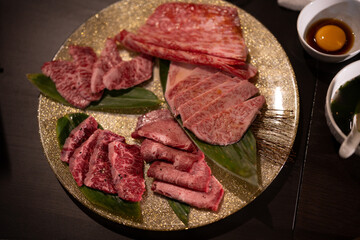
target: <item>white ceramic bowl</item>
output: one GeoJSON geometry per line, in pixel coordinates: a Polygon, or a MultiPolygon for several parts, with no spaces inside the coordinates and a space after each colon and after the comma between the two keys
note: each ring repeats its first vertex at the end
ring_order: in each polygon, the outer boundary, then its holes
{"type": "MultiPolygon", "coordinates": [[[[326,98],[325,111],[326,120],[331,132],[335,138],[339,143],[343,142],[346,136],[345,135],[340,129],[337,125],[332,115],[331,108],[331,102],[337,90],[344,84],[355,77],[360,75],[360,60],[358,60],[348,65],[338,72],[334,78],[333,79],[328,89],[326,98]]],[[[355,153],[360,156],[360,146],[358,146],[355,153]]]]}
{"type": "Polygon", "coordinates": [[[354,56],[360,52],[360,0],[315,0],[304,7],[300,13],[297,20],[297,29],[299,38],[302,45],[307,52],[313,57],[319,60],[327,62],[339,62],[344,61],[354,56]],[[354,43],[351,49],[346,53],[341,55],[337,55],[325,54],[318,51],[314,49],[306,42],[305,37],[306,32],[309,26],[316,21],[325,18],[335,18],[340,20],[344,22],[353,30],[354,35],[354,43]]]}

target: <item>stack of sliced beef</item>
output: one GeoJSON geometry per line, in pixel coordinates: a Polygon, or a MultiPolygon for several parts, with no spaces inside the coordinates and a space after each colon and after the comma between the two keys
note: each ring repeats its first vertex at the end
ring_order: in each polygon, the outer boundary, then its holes
{"type": "Polygon", "coordinates": [[[153,14],[149,17],[144,25],[140,27],[136,33],[132,33],[124,30],[117,36],[118,40],[126,47],[134,51],[173,61],[214,67],[242,78],[248,79],[255,75],[257,71],[255,67],[245,62],[247,58],[248,51],[241,30],[240,21],[237,10],[231,7],[202,4],[172,2],[163,4],[156,8],[153,14]]]}
{"type": "Polygon", "coordinates": [[[155,192],[173,199],[181,201],[198,208],[202,208],[217,211],[220,203],[223,197],[224,191],[222,186],[216,178],[211,174],[211,170],[204,159],[204,155],[191,141],[182,129],[174,119],[169,110],[165,109],[150,112],[140,117],[135,130],[132,134],[132,138],[145,138],[141,145],[141,154],[145,161],[151,164],[146,175],[154,179],[151,189],[155,192]]]}
{"type": "Polygon", "coordinates": [[[76,127],[71,132],[64,144],[61,154],[61,160],[69,164],[70,170],[78,186],[86,185],[88,187],[112,194],[116,194],[121,198],[128,201],[136,202],[141,201],[145,188],[144,173],[143,175],[144,163],[141,155],[139,146],[135,145],[130,145],[125,142],[125,138],[107,130],[98,129],[98,124],[94,118],[90,116],[76,127]]]}
{"type": "Polygon", "coordinates": [[[240,140],[259,112],[265,102],[264,96],[255,96],[259,92],[253,83],[239,77],[232,77],[224,73],[213,68],[205,67],[195,67],[192,65],[182,63],[172,62],[170,66],[165,97],[174,115],[180,115],[183,123],[183,126],[190,130],[200,139],[211,144],[220,145],[226,145],[234,143],[240,140]]]}
{"type": "Polygon", "coordinates": [[[117,44],[115,38],[108,38],[105,43],[105,47],[98,58],[92,48],[84,46],[69,46],[69,53],[73,60],[71,61],[61,61],[61,60],[46,62],[42,67],[42,71],[45,75],[50,77],[55,84],[57,90],[71,105],[82,109],[86,107],[93,101],[98,101],[102,96],[104,88],[111,90],[126,89],[139,84],[151,78],[152,74],[152,57],[143,54],[136,57],[130,61],[122,61],[117,48],[117,44]]]}

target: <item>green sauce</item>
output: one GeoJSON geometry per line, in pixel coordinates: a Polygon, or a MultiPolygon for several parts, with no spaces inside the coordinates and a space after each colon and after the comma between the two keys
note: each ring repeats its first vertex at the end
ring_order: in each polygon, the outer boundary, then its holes
{"type": "Polygon", "coordinates": [[[354,114],[360,112],[360,75],[355,78],[341,86],[337,92],[331,104],[331,108],[332,114],[336,123],[345,135],[348,135],[350,132],[352,124],[354,114]]]}

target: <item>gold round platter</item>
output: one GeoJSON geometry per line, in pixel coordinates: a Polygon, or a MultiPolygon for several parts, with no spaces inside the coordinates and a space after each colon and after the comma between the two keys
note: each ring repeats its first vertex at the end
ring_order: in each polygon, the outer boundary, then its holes
{"type": "MultiPolygon", "coordinates": [[[[289,156],[297,132],[299,113],[299,98],[296,80],[292,67],[286,54],[274,36],[259,22],[243,10],[237,7],[241,23],[242,29],[249,52],[249,61],[258,68],[258,75],[255,80],[255,84],[260,90],[260,94],[265,96],[267,104],[253,124],[252,129],[257,141],[258,157],[258,175],[260,184],[256,187],[241,180],[219,167],[210,160],[207,161],[212,170],[213,174],[223,185],[225,192],[224,198],[218,212],[209,211],[192,208],[189,217],[189,223],[186,227],[177,217],[164,198],[153,193],[150,188],[152,179],[145,177],[147,189],[141,202],[143,220],[140,222],[131,221],[109,212],[89,202],[78,188],[66,164],[60,162],[60,150],[58,146],[56,135],[56,120],[66,114],[80,112],[80,110],[60,104],[42,95],[39,96],[38,118],[41,141],[48,161],[56,176],[69,193],[73,196],[82,204],[98,214],[117,223],[136,228],[162,231],[179,230],[203,226],[220,220],[238,211],[251,202],[269,186],[279,173],[289,156]]],[[[109,6],[92,17],[79,27],[65,42],[60,48],[54,59],[70,59],[66,47],[72,44],[91,46],[99,55],[107,37],[112,37],[123,29],[134,31],[145,22],[147,18],[158,5],[167,2],[166,0],[123,0],[109,6]]],[[[85,111],[88,115],[92,115],[104,128],[115,132],[125,137],[128,143],[133,144],[137,142],[129,136],[134,129],[138,115],[146,112],[109,112],[85,111]]],[[[142,85],[156,94],[160,99],[164,100],[162,93],[157,66],[155,66],[153,80],[142,85]]],[[[215,0],[197,0],[189,2],[234,6],[227,2],[215,0]]],[[[132,58],[127,52],[122,52],[122,58],[132,58]]],[[[145,170],[149,169],[147,164],[145,170]]]]}

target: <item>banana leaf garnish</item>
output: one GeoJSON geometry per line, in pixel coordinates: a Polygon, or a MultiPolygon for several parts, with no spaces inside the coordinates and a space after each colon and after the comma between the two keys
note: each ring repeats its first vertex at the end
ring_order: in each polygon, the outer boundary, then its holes
{"type": "Polygon", "coordinates": [[[190,206],[189,205],[169,198],[167,199],[170,206],[173,210],[174,212],[181,221],[187,226],[189,221],[190,206]]]}

